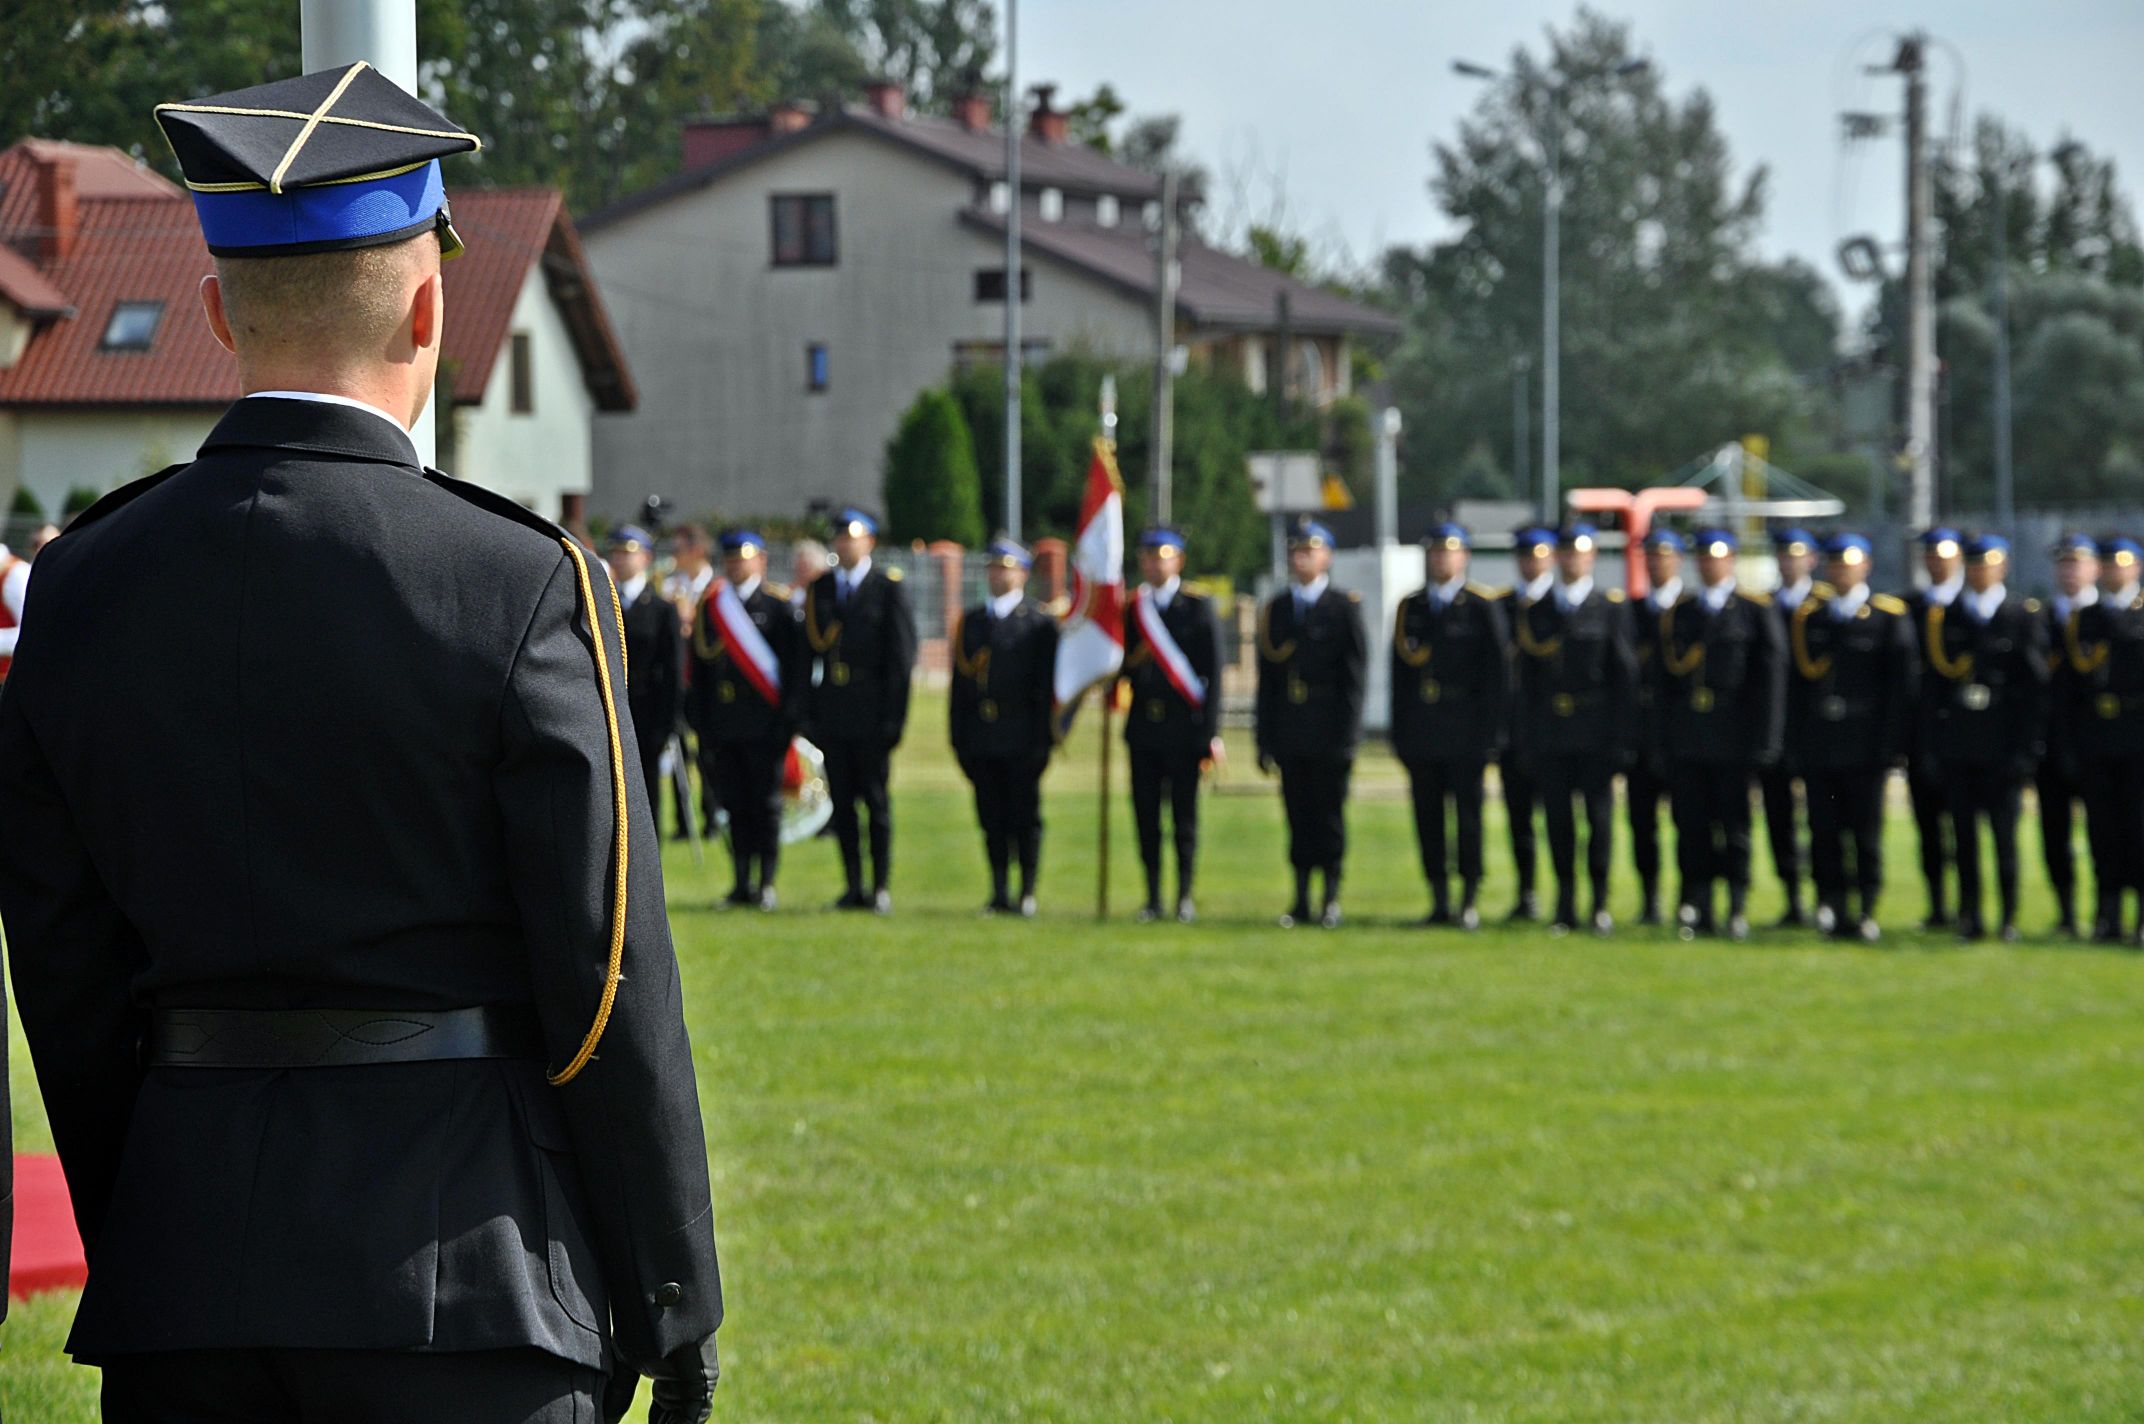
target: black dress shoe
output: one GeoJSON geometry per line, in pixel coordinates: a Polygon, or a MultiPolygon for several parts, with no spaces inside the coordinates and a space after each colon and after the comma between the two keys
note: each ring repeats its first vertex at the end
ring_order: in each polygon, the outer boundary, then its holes
{"type": "Polygon", "coordinates": [[[1143,924],[1157,922],[1162,916],[1162,908],[1158,901],[1150,900],[1141,906],[1135,915],[1135,922],[1143,924]]]}
{"type": "Polygon", "coordinates": [[[993,896],[982,908],[982,912],[986,914],[1008,914],[1013,912],[1015,907],[1007,896],[1003,894],[993,896]]]}
{"type": "Polygon", "coordinates": [[[1453,917],[1448,905],[1441,904],[1434,907],[1421,922],[1426,927],[1447,926],[1453,924],[1453,917]]]}
{"type": "Polygon", "coordinates": [[[1278,917],[1277,923],[1280,928],[1293,928],[1298,924],[1311,920],[1312,916],[1307,904],[1299,901],[1278,917]]]}
{"type": "Polygon", "coordinates": [[[1922,929],[1926,931],[1939,931],[1953,928],[1957,923],[1946,913],[1938,911],[1928,915],[1922,922],[1922,929]]]}
{"type": "Polygon", "coordinates": [[[1999,927],[1998,937],[2001,942],[2008,944],[2015,944],[2021,941],[2022,936],[2015,923],[2006,921],[1999,927]]]}
{"type": "Polygon", "coordinates": [[[1962,942],[1971,943],[1982,941],[1986,938],[1985,926],[1976,918],[1969,917],[1958,920],[1957,938],[1962,942]]]}
{"type": "Polygon", "coordinates": [[[724,903],[731,906],[749,906],[757,903],[757,897],[749,887],[742,885],[737,885],[725,898],[724,903]]]}
{"type": "Polygon", "coordinates": [[[1507,922],[1516,923],[1538,921],[1540,913],[1537,895],[1532,892],[1523,892],[1506,917],[1507,922]]]}
{"type": "Polygon", "coordinates": [[[1773,928],[1782,930],[1803,928],[1809,923],[1800,905],[1791,905],[1775,923],[1773,928]]]}
{"type": "Polygon", "coordinates": [[[832,903],[831,908],[837,910],[862,910],[871,908],[871,901],[861,890],[852,888],[832,903]]]}

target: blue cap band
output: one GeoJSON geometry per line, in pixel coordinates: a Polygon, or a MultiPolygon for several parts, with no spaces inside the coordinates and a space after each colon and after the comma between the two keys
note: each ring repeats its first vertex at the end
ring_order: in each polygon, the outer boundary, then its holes
{"type": "Polygon", "coordinates": [[[287,188],[280,195],[263,189],[228,192],[194,192],[192,196],[207,245],[214,255],[242,256],[359,246],[401,233],[413,237],[432,226],[446,200],[439,162],[433,159],[407,173],[367,181],[287,188]]]}

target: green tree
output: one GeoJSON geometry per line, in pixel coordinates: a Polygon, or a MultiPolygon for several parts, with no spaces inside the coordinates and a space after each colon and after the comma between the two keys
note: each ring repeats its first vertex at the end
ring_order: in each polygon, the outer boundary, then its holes
{"type": "Polygon", "coordinates": [[[34,494],[27,486],[18,485],[11,499],[10,516],[18,519],[41,520],[45,517],[44,509],[34,494]]]}
{"type": "Polygon", "coordinates": [[[923,391],[907,410],[887,448],[884,483],[890,537],[898,541],[947,539],[973,548],[984,540],[983,506],[973,442],[960,405],[941,387],[923,391]]]}

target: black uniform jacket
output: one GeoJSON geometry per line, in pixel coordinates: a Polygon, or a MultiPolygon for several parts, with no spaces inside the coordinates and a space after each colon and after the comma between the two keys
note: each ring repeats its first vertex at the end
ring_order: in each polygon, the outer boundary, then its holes
{"type": "Polygon", "coordinates": [[[659,748],[675,728],[683,703],[683,645],[676,606],[663,597],[656,583],[651,577],[634,600],[622,606],[627,651],[628,693],[632,719],[640,741],[659,748]]]}
{"type": "Polygon", "coordinates": [[[949,698],[949,729],[952,748],[964,765],[985,757],[1045,762],[1052,750],[1054,675],[1059,630],[1056,620],[1032,601],[1023,599],[1006,618],[992,615],[986,602],[965,611],[952,639],[953,672],[949,698]]]}
{"type": "Polygon", "coordinates": [[[1329,584],[1300,621],[1292,586],[1268,601],[1261,611],[1257,643],[1258,665],[1255,710],[1255,739],[1258,752],[1284,758],[1349,761],[1354,755],[1360,738],[1366,678],[1366,636],[1359,595],[1343,592],[1329,584]]]}
{"type": "Polygon", "coordinates": [[[723,581],[718,578],[710,587],[695,615],[691,650],[693,665],[691,714],[696,731],[704,739],[720,742],[788,741],[801,722],[810,692],[811,662],[800,617],[781,589],[771,589],[764,579],[743,602],[745,612],[773,652],[779,675],[778,700],[770,703],[745,674],[727,646],[713,609],[723,581]]]}
{"type": "MultiPolygon", "coordinates": [[[[1134,609],[1126,609],[1124,676],[1129,683],[1131,701],[1124,728],[1125,741],[1136,750],[1203,757],[1219,730],[1221,695],[1221,629],[1211,601],[1180,584],[1160,618],[1205,688],[1204,704],[1195,706],[1178,693],[1144,634],[1134,609]]],[[[1151,597],[1151,590],[1142,589],[1137,597],[1151,597]]]]}
{"type": "Polygon", "coordinates": [[[1819,585],[1786,619],[1789,656],[1787,691],[1789,757],[1798,769],[1811,771],[1886,768],[1905,754],[1907,730],[1915,703],[1919,662],[1907,604],[1889,595],[1871,594],[1849,618],[1834,617],[1831,592],[1819,585]]]}
{"type": "Polygon", "coordinates": [[[2092,606],[2078,611],[2056,652],[2069,663],[2079,686],[2075,742],[2081,769],[2088,772],[2093,762],[2108,760],[2144,760],[2144,590],[2132,589],[2118,602],[2104,596],[2092,606]]]}
{"type": "Polygon", "coordinates": [[[1394,752],[1404,760],[1488,761],[1504,746],[1510,714],[1510,647],[1504,607],[1492,590],[1467,582],[1441,610],[1427,588],[1402,599],[1396,612],[1390,657],[1391,737],[1394,752]]]}
{"type": "Polygon", "coordinates": [[[1566,613],[1554,591],[1514,614],[1514,628],[1518,740],[1525,757],[1600,756],[1622,759],[1631,751],[1636,664],[1621,592],[1602,592],[1596,585],[1584,601],[1566,613]]]}
{"type": "Polygon", "coordinates": [[[1636,672],[1632,721],[1634,764],[1649,774],[1663,779],[1667,773],[1666,724],[1657,714],[1657,668],[1662,630],[1661,610],[1650,597],[1628,599],[1624,606],[1636,672]]]}
{"type": "Polygon", "coordinates": [[[1685,593],[1670,610],[1655,614],[1661,628],[1652,665],[1654,699],[1651,712],[1669,762],[1750,767],[1772,763],[1780,755],[1784,732],[1785,652],[1781,625],[1763,596],[1736,589],[1714,613],[1697,593],[1685,593]]]}
{"type": "Polygon", "coordinates": [[[841,740],[897,745],[904,733],[917,640],[916,629],[898,573],[876,560],[845,605],[837,605],[838,570],[832,570],[809,584],[804,609],[805,631],[817,669],[808,705],[807,734],[818,743],[841,740]]]}
{"type": "Polygon", "coordinates": [[[108,495],[40,554],[35,601],[0,708],[0,897],[19,1006],[91,1268],[68,1348],[80,1355],[231,1346],[458,1350],[530,1346],[593,1365],[609,1328],[629,1358],[646,1359],[707,1335],[721,1315],[703,1130],[652,822],[630,721],[619,712],[615,751],[584,604],[592,596],[614,688],[622,651],[607,572],[593,556],[577,567],[552,526],[503,499],[419,468],[406,436],[370,412],[319,403],[244,398],[213,429],[196,460],[108,495]],[[151,1007],[422,1009],[533,1004],[548,1061],[474,1060],[274,1070],[140,1067],[137,1051],[151,1007]],[[602,998],[612,927],[617,785],[623,780],[630,838],[622,978],[599,1055],[563,1088],[545,1082],[577,1053],[602,998]]]}
{"type": "Polygon", "coordinates": [[[1986,623],[1974,619],[1962,605],[1972,596],[1969,589],[1953,605],[1924,609],[1924,701],[1928,716],[1926,753],[1937,765],[2005,766],[2021,774],[2030,771],[2044,749],[2047,686],[2049,675],[2046,623],[2038,603],[2009,594],[1986,623]]]}

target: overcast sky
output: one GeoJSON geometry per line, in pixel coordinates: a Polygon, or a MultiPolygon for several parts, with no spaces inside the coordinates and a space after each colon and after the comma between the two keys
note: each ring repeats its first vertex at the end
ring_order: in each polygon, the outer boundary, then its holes
{"type": "MultiPolygon", "coordinates": [[[[1516,44],[1539,51],[1545,26],[1569,27],[1576,6],[1511,0],[1019,0],[1021,84],[1054,79],[1072,97],[1111,81],[1134,112],[1178,111],[1189,153],[1212,169],[1223,221],[1233,175],[1242,175],[1261,210],[1279,181],[1293,226],[1319,240],[1327,255],[1365,260],[1393,242],[1419,244],[1449,231],[1427,190],[1432,142],[1451,139],[1479,86],[1450,72],[1455,56],[1502,68],[1516,44]]],[[[1892,58],[1890,36],[1916,25],[1941,42],[1932,61],[1931,110],[1936,134],[1947,134],[1960,89],[1967,114],[1993,109],[2045,148],[2067,131],[2113,159],[2132,204],[2144,175],[2144,0],[1925,0],[1918,10],[1861,0],[1625,0],[1596,7],[1632,24],[1636,47],[1658,67],[1674,97],[1701,86],[1712,94],[1739,171],[1763,162],[1772,175],[1761,245],[1768,255],[1799,254],[1839,281],[1833,252],[1841,235],[1868,230],[1894,241],[1901,230],[1902,149],[1896,137],[1857,145],[1855,158],[1841,153],[1838,110],[1901,110],[1903,83],[1859,70],[1892,58]]]]}

